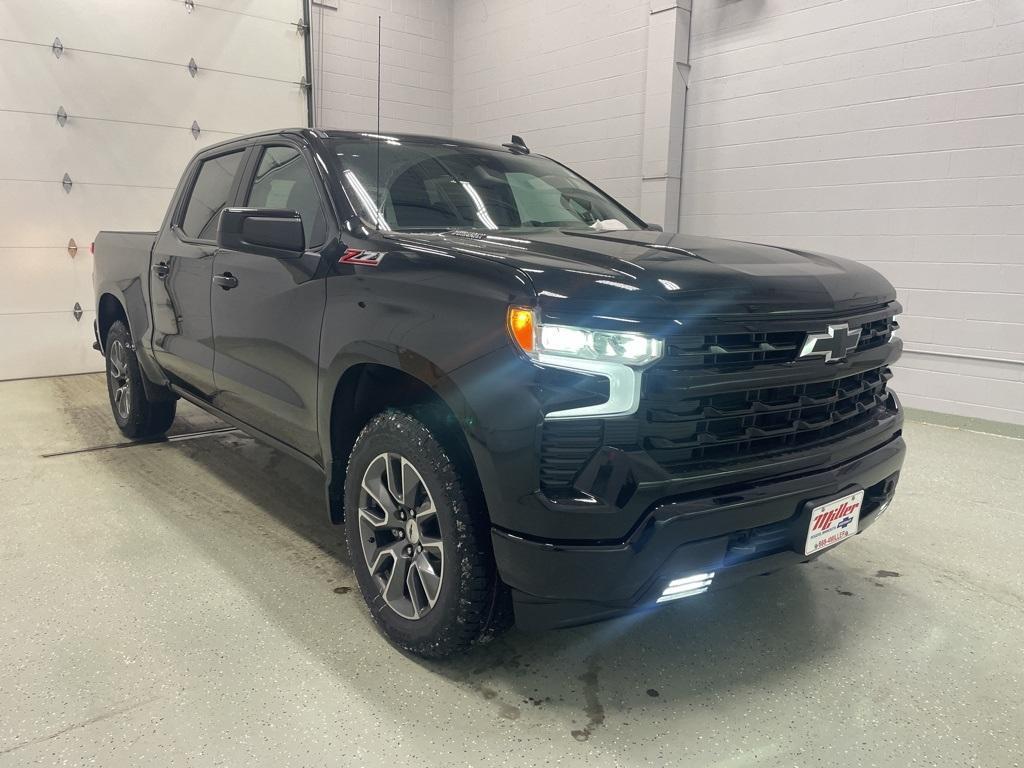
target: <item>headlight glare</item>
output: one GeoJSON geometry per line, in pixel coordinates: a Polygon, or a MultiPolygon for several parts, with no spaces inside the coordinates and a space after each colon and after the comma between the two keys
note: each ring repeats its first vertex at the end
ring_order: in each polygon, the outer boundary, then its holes
{"type": "Polygon", "coordinates": [[[579,355],[587,349],[589,340],[587,332],[583,329],[565,326],[552,325],[541,327],[541,349],[547,352],[574,355],[579,355]]]}
{"type": "Polygon", "coordinates": [[[636,366],[645,365],[661,357],[663,348],[663,341],[645,335],[627,332],[614,332],[559,325],[540,325],[539,352],[557,355],[564,355],[586,359],[616,362],[636,366]]]}
{"type": "Polygon", "coordinates": [[[512,307],[509,311],[509,329],[518,346],[531,357],[550,356],[614,363],[637,367],[646,365],[662,357],[664,345],[662,340],[638,333],[609,331],[557,324],[540,324],[536,311],[524,308],[512,307]]]}

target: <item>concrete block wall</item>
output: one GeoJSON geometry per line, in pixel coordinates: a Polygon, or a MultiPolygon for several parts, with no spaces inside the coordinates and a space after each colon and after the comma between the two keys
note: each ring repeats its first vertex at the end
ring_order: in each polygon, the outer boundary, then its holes
{"type": "Polygon", "coordinates": [[[644,136],[645,80],[650,0],[501,0],[454,0],[453,136],[505,143],[513,133],[522,135],[530,146],[570,165],[632,209],[640,210],[644,136]]]}
{"type": "Polygon", "coordinates": [[[377,19],[381,16],[381,130],[448,136],[452,126],[452,0],[325,0],[321,3],[314,0],[312,7],[313,62],[317,106],[316,123],[318,127],[369,130],[376,129],[377,67],[377,19]]]}
{"type": "Polygon", "coordinates": [[[905,309],[902,334],[908,351],[897,373],[896,387],[909,406],[1024,424],[1024,1],[1015,0],[694,0],[684,149],[681,229],[695,233],[768,242],[849,256],[878,268],[896,285],[905,309]]]}

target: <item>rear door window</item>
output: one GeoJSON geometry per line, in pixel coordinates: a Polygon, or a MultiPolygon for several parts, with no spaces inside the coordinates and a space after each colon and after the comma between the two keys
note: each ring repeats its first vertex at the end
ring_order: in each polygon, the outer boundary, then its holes
{"type": "Polygon", "coordinates": [[[222,210],[229,205],[232,187],[245,150],[240,150],[203,161],[192,188],[180,227],[186,238],[215,241],[219,217],[222,210]]]}

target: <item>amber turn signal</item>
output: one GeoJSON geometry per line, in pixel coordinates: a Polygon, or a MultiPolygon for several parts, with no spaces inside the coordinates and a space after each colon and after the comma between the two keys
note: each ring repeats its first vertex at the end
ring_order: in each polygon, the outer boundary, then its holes
{"type": "Polygon", "coordinates": [[[514,307],[509,307],[508,314],[508,328],[513,338],[521,349],[528,353],[533,353],[535,346],[534,310],[528,308],[514,307]]]}

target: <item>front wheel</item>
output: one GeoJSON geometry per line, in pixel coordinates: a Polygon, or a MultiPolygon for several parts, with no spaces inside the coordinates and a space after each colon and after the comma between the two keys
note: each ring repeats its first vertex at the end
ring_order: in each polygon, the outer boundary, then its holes
{"type": "Polygon", "coordinates": [[[119,319],[113,323],[108,332],[105,345],[106,361],[106,375],[109,398],[114,419],[122,434],[131,439],[145,439],[161,436],[169,429],[175,417],[176,400],[151,401],[147,397],[142,378],[142,374],[127,325],[119,319]]]}
{"type": "Polygon", "coordinates": [[[423,423],[404,412],[391,409],[373,418],[361,432],[350,455],[345,484],[345,522],[350,556],[362,594],[376,623],[394,644],[419,656],[439,658],[464,651],[496,626],[504,596],[491,553],[488,521],[479,503],[473,503],[459,471],[438,440],[423,423]]]}

